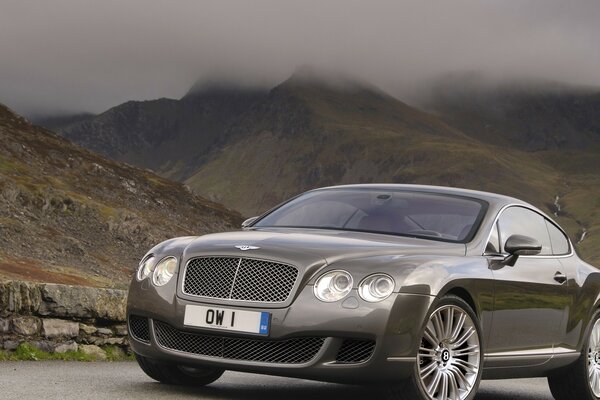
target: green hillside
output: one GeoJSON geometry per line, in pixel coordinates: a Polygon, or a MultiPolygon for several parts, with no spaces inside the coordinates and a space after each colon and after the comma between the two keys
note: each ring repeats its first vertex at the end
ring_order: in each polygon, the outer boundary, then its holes
{"type": "Polygon", "coordinates": [[[85,285],[126,287],[141,258],[151,247],[167,238],[236,229],[241,221],[238,214],[189,192],[182,184],[169,181],[149,172],[110,160],[74,145],[66,140],[30,123],[0,104],[0,280],[11,279],[85,285]]]}

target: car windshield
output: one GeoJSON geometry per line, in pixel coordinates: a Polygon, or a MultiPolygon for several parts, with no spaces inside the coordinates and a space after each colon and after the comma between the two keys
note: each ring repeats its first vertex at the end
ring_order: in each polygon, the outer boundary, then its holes
{"type": "Polygon", "coordinates": [[[383,191],[359,189],[329,189],[308,192],[284,204],[260,219],[252,227],[277,227],[329,229],[378,233],[424,238],[436,240],[465,243],[471,240],[476,233],[487,207],[487,203],[481,200],[445,194],[404,191],[383,191]]]}

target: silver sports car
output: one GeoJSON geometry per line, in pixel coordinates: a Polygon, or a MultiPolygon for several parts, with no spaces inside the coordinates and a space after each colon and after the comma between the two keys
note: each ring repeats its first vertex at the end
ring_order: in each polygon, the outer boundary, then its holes
{"type": "Polygon", "coordinates": [[[577,256],[565,232],[543,212],[520,200],[495,194],[451,188],[409,185],[350,185],[313,190],[297,196],[261,216],[244,221],[241,231],[171,239],[156,246],[143,258],[130,287],[127,310],[131,346],[142,369],[153,379],[170,384],[205,385],[217,380],[226,369],[335,382],[378,385],[390,399],[474,399],[481,378],[547,377],[555,399],[600,399],[600,273],[577,256]]]}

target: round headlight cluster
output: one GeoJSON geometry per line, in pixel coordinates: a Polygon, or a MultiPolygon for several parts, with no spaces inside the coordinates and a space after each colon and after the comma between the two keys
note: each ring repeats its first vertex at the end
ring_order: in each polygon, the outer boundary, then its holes
{"type": "Polygon", "coordinates": [[[395,286],[394,280],[390,276],[383,274],[375,274],[367,277],[360,283],[358,291],[361,298],[369,302],[376,302],[383,301],[391,295],[395,286]]]}
{"type": "Polygon", "coordinates": [[[170,281],[174,274],[177,268],[178,261],[175,257],[170,256],[164,258],[159,262],[154,270],[152,281],[157,286],[162,286],[166,284],[170,281]]]}
{"type": "Polygon", "coordinates": [[[315,282],[314,291],[315,296],[320,300],[326,302],[332,302],[337,301],[345,297],[352,290],[353,282],[353,278],[348,272],[341,270],[335,270],[324,274],[315,282]]]}
{"type": "Polygon", "coordinates": [[[155,262],[156,260],[154,256],[150,255],[146,257],[140,262],[137,273],[137,279],[140,281],[144,279],[149,276],[152,272],[155,266],[155,262]]]}

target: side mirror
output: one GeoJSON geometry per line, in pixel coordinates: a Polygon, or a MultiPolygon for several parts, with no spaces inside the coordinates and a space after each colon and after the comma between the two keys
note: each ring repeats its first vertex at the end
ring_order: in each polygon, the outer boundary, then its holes
{"type": "Polygon", "coordinates": [[[249,226],[257,220],[260,217],[256,216],[245,220],[245,221],[242,222],[241,227],[244,228],[245,228],[249,226]]]}
{"type": "Polygon", "coordinates": [[[510,236],[505,243],[504,248],[510,255],[504,260],[505,265],[514,266],[519,256],[526,255],[536,255],[540,253],[542,249],[542,245],[537,240],[527,236],[515,234],[510,236]]]}
{"type": "Polygon", "coordinates": [[[536,255],[540,253],[542,249],[542,246],[537,240],[527,236],[514,234],[510,236],[507,240],[504,247],[507,252],[512,255],[536,255]]]}

